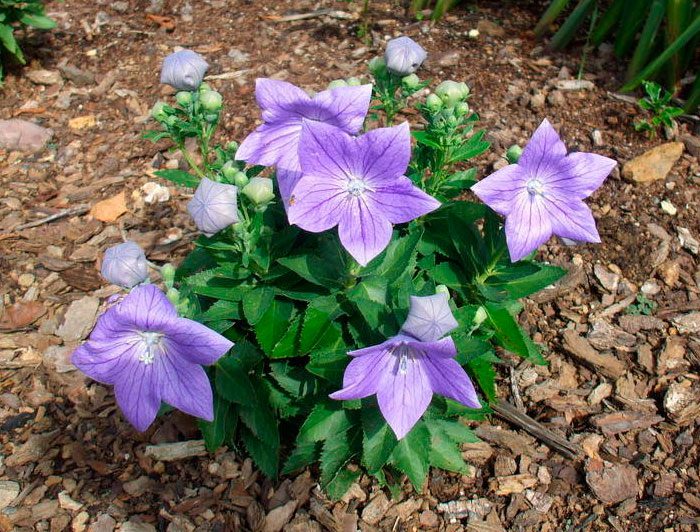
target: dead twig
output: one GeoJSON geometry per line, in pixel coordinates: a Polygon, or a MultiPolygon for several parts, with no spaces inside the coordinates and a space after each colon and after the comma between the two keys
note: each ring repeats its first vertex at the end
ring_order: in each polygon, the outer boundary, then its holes
{"type": "Polygon", "coordinates": [[[65,209],[59,212],[38,220],[20,225],[14,228],[14,231],[19,231],[35,227],[61,219],[66,217],[80,215],[87,213],[90,209],[90,205],[81,205],[76,207],[65,209]]]}
{"type": "Polygon", "coordinates": [[[521,428],[553,449],[569,458],[577,459],[581,456],[581,451],[578,446],[574,445],[564,438],[558,435],[525,413],[521,412],[514,406],[508,402],[502,400],[490,405],[498,416],[512,424],[521,428]]]}
{"type": "Polygon", "coordinates": [[[277,22],[290,22],[315,18],[323,16],[329,16],[333,18],[349,20],[356,17],[352,14],[341,11],[325,8],[327,9],[320,9],[312,12],[296,14],[284,16],[276,16],[272,15],[263,18],[277,22]]]}

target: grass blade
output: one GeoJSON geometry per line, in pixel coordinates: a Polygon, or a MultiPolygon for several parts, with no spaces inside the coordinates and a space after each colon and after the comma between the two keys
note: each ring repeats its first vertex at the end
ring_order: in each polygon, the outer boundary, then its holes
{"type": "Polygon", "coordinates": [[[608,36],[613,29],[620,18],[627,0],[615,0],[603,14],[591,35],[591,43],[597,48],[608,36]]]}
{"type": "Polygon", "coordinates": [[[575,36],[577,31],[590,13],[595,4],[595,0],[581,0],[574,10],[569,16],[561,27],[553,37],[550,45],[553,50],[560,50],[566,46],[575,36]]]}
{"type": "Polygon", "coordinates": [[[640,36],[637,47],[627,69],[626,78],[628,80],[634,77],[637,73],[646,63],[656,39],[657,34],[665,13],[665,0],[654,0],[650,8],[649,15],[640,36]]]}
{"type": "Polygon", "coordinates": [[[570,0],[553,0],[537,24],[534,30],[536,37],[541,37],[548,29],[554,21],[569,4],[570,0]]]}
{"type": "Polygon", "coordinates": [[[619,59],[629,54],[634,44],[635,37],[642,23],[646,19],[651,0],[627,0],[624,11],[620,20],[620,25],[617,30],[617,35],[614,47],[615,54],[619,59]]]}
{"type": "Polygon", "coordinates": [[[696,75],[695,81],[691,89],[691,91],[685,105],[684,110],[686,113],[691,114],[695,112],[700,104],[700,75],[696,75]]]}
{"type": "MultiPolygon", "coordinates": [[[[692,13],[692,0],[667,0],[666,19],[665,45],[668,46],[676,40],[689,25],[692,13]]],[[[690,52],[694,52],[694,47],[688,47],[673,56],[667,64],[667,85],[670,87],[675,87],[681,76],[683,65],[687,65],[688,61],[692,56],[690,52]]]]}
{"type": "Polygon", "coordinates": [[[459,2],[459,0],[437,0],[436,4],[431,17],[434,21],[440,20],[445,13],[459,2]]]}

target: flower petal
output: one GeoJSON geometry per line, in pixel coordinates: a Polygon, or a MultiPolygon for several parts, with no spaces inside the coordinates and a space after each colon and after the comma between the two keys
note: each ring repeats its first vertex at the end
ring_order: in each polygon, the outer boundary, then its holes
{"type": "Polygon", "coordinates": [[[545,182],[546,187],[567,196],[574,196],[578,199],[583,199],[589,196],[601,186],[617,163],[615,160],[593,153],[578,152],[569,154],[564,160],[567,166],[566,171],[550,176],[545,182]]]}
{"type": "Polygon", "coordinates": [[[367,200],[374,212],[381,212],[392,224],[406,223],[435,210],[441,206],[440,202],[417,187],[404,175],[390,182],[375,187],[372,192],[367,194],[367,200]]]}
{"type": "Polygon", "coordinates": [[[511,261],[515,262],[522,259],[547,241],[552,236],[552,229],[549,215],[547,211],[543,197],[538,195],[531,195],[526,192],[522,192],[515,198],[513,209],[506,218],[505,229],[506,239],[511,261]]]}
{"type": "Polygon", "coordinates": [[[558,236],[576,241],[598,243],[601,241],[596,226],[595,220],[589,207],[584,203],[577,199],[562,199],[556,196],[550,195],[544,197],[547,204],[547,209],[553,233],[558,236]]]}
{"type": "Polygon", "coordinates": [[[299,164],[304,175],[314,175],[317,181],[334,181],[340,183],[345,183],[352,178],[361,176],[360,155],[359,147],[356,140],[339,128],[325,123],[304,120],[302,124],[299,145],[299,164]]]}
{"type": "Polygon", "coordinates": [[[511,164],[491,174],[471,187],[471,189],[485,204],[498,213],[502,215],[507,216],[513,208],[514,204],[514,197],[522,192],[525,188],[528,177],[525,169],[518,164],[511,164]]]}
{"type": "Polygon", "coordinates": [[[256,83],[255,94],[257,102],[262,111],[262,117],[265,122],[269,123],[287,119],[292,115],[297,115],[296,110],[300,104],[307,102],[311,99],[304,90],[288,82],[266,78],[257,78],[256,83]]]}
{"type": "Polygon", "coordinates": [[[305,117],[323,121],[341,128],[348,133],[354,134],[360,131],[369,108],[372,94],[372,84],[358,86],[340,87],[320,92],[311,100],[319,108],[315,116],[305,112],[305,117]]]}
{"type": "Polygon", "coordinates": [[[424,367],[418,357],[408,356],[404,359],[403,368],[401,357],[394,355],[391,364],[384,373],[384,377],[379,384],[377,399],[382,414],[396,435],[399,440],[406,435],[420,418],[429,406],[433,394],[430,381],[424,367]]]}
{"type": "Polygon", "coordinates": [[[340,240],[342,244],[358,263],[364,266],[384,250],[389,243],[392,233],[392,225],[383,215],[371,209],[368,203],[357,197],[352,197],[348,202],[347,206],[342,210],[338,226],[340,240]]]}
{"type": "Polygon", "coordinates": [[[374,187],[378,186],[388,181],[403,175],[407,169],[411,154],[411,140],[408,122],[404,122],[396,126],[373,129],[358,138],[357,141],[362,158],[361,176],[374,187]]]}
{"type": "Polygon", "coordinates": [[[433,295],[420,297],[416,296],[411,296],[408,316],[400,329],[423,342],[432,342],[439,339],[452,330],[458,327],[458,323],[454,317],[449,306],[449,296],[444,293],[438,293],[433,295]]]}
{"type": "Polygon", "coordinates": [[[303,229],[312,232],[323,232],[337,225],[341,217],[343,211],[348,209],[349,194],[337,181],[319,181],[317,177],[312,175],[303,175],[299,180],[293,191],[287,211],[289,223],[297,225],[303,229]]]}
{"type": "Polygon", "coordinates": [[[156,364],[144,364],[135,359],[131,359],[123,368],[120,375],[115,377],[115,396],[117,403],[127,420],[139,431],[144,432],[155,419],[161,404],[159,377],[159,373],[156,369],[156,364]]]}
{"type": "Polygon", "coordinates": [[[389,351],[386,343],[366,348],[361,356],[354,357],[346,368],[343,379],[343,389],[330,394],[331,398],[339,400],[360,399],[377,393],[379,383],[386,371],[391,369],[394,358],[389,351]]]}
{"type": "Polygon", "coordinates": [[[437,356],[428,353],[421,359],[431,384],[433,392],[454,400],[466,406],[474,408],[481,408],[474,386],[466,372],[454,359],[437,356]]]}
{"type": "Polygon", "coordinates": [[[129,294],[107,313],[113,312],[114,318],[126,326],[131,326],[132,330],[151,331],[159,331],[164,324],[173,318],[177,318],[177,312],[175,308],[162,291],[154,285],[142,285],[133,288],[129,294]]]}
{"type": "Polygon", "coordinates": [[[278,167],[275,172],[279,190],[285,210],[287,211],[290,204],[290,199],[294,189],[303,174],[301,171],[295,170],[289,170],[278,167]]]}
{"type": "Polygon", "coordinates": [[[245,138],[236,152],[235,159],[244,161],[250,164],[256,164],[266,166],[273,166],[278,164],[287,170],[299,170],[298,153],[299,136],[301,129],[301,120],[297,118],[281,124],[263,124],[245,138]]]}
{"type": "Polygon", "coordinates": [[[71,362],[81,371],[94,380],[104,384],[113,385],[120,376],[128,364],[138,356],[134,343],[129,341],[123,337],[114,337],[109,341],[105,342],[95,341],[91,337],[90,341],[78,347],[71,355],[71,362]]]}
{"type": "Polygon", "coordinates": [[[195,364],[210,365],[214,363],[231,349],[233,343],[222,335],[195,321],[184,318],[179,318],[168,323],[162,331],[165,335],[165,348],[169,355],[173,354],[173,359],[181,359],[195,364]]]}
{"type": "Polygon", "coordinates": [[[523,151],[518,161],[518,165],[528,172],[531,178],[537,177],[543,167],[547,167],[566,156],[566,147],[561,140],[559,135],[546,118],[545,118],[533,134],[523,151]]]}
{"type": "Polygon", "coordinates": [[[172,357],[169,353],[155,359],[161,378],[162,400],[175,408],[193,416],[209,421],[213,421],[213,394],[210,382],[204,370],[201,366],[172,357]]]}

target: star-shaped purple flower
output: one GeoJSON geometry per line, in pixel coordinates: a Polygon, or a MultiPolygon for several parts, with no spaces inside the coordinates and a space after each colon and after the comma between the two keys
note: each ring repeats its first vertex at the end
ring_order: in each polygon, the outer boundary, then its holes
{"type": "Polygon", "coordinates": [[[415,186],[404,174],[409,163],[411,152],[409,128],[407,122],[394,127],[376,129],[357,137],[352,137],[339,128],[316,122],[304,121],[299,146],[299,156],[302,175],[293,191],[288,210],[289,222],[311,232],[322,232],[337,226],[342,245],[361,265],[365,265],[388,245],[392,232],[392,224],[405,223],[438,208],[440,203],[415,186]]]}
{"type": "Polygon", "coordinates": [[[76,349],[72,355],[73,364],[96,381],[114,386],[116,401],[129,422],[139,431],[145,431],[156,417],[162,401],[186,413],[209,421],[213,420],[213,397],[209,380],[202,366],[213,364],[233,346],[232,342],[201,324],[178,316],[175,308],[161,291],[154,285],[143,285],[133,289],[126,297],[107,310],[99,319],[87,342],[76,349]]]}
{"type": "Polygon", "coordinates": [[[450,398],[468,407],[481,408],[473,385],[465,371],[454,359],[457,353],[456,347],[451,337],[435,339],[437,331],[449,332],[457,323],[452,314],[445,294],[445,298],[413,298],[408,318],[400,334],[380,344],[348,353],[353,359],[345,370],[342,389],[330,395],[332,399],[343,400],[360,399],[376,394],[381,413],[399,440],[407,434],[427,409],[434,393],[450,398]],[[425,322],[436,325],[425,328],[419,327],[419,336],[407,335],[407,324],[410,330],[418,332],[410,325],[425,322]]]}
{"type": "Polygon", "coordinates": [[[577,241],[601,242],[590,208],[582,201],[600,187],[616,164],[614,160],[597,154],[580,152],[567,154],[566,146],[546,118],[535,132],[520,156],[518,163],[506,166],[474,185],[472,189],[477,196],[496,212],[506,217],[505,232],[511,260],[515,262],[525,257],[544,243],[553,235],[577,241]]]}
{"type": "Polygon", "coordinates": [[[262,111],[263,123],[242,142],[236,154],[236,159],[264,166],[276,166],[277,178],[284,205],[288,207],[288,200],[294,187],[300,176],[298,149],[303,119],[327,123],[338,127],[349,133],[354,134],[360,131],[369,108],[372,92],[372,85],[340,87],[320,92],[311,98],[305,91],[288,82],[259,77],[256,81],[256,99],[262,111]]]}

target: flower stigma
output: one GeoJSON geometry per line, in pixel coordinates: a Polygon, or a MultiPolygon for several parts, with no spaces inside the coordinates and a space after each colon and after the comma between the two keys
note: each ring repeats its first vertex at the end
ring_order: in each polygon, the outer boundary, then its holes
{"type": "Polygon", "coordinates": [[[138,357],[140,362],[149,365],[153,363],[155,359],[155,356],[163,351],[162,339],[164,335],[161,333],[147,331],[149,332],[137,332],[144,348],[138,357]]]}
{"type": "Polygon", "coordinates": [[[543,196],[545,191],[543,183],[539,179],[535,178],[527,181],[526,186],[528,193],[533,196],[538,195],[543,196]]]}
{"type": "Polygon", "coordinates": [[[363,180],[356,178],[351,178],[348,182],[346,189],[348,193],[356,197],[362,196],[364,192],[368,187],[363,180]]]}

